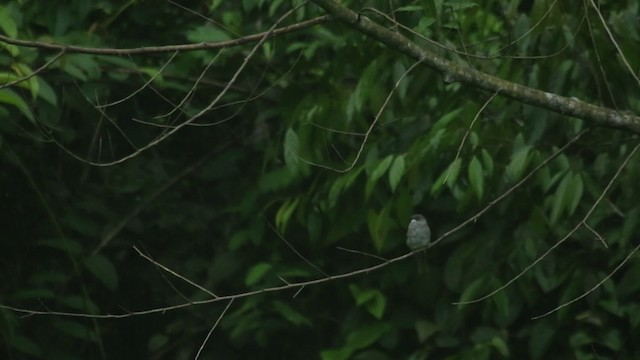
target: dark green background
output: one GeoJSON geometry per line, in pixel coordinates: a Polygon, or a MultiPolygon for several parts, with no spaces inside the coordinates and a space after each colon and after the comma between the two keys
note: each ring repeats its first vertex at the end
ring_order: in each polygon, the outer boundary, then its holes
{"type": "MultiPolygon", "coordinates": [[[[317,284],[239,298],[232,303],[204,347],[199,359],[498,359],[637,359],[640,316],[640,266],[636,255],[589,295],[539,320],[531,319],[588,292],[626,259],[638,243],[640,205],[638,154],[630,159],[606,194],[604,189],[639,141],[634,133],[603,128],[498,96],[472,122],[491,94],[461,83],[446,84],[437,72],[419,65],[401,81],[355,162],[366,132],[394,85],[414,62],[346,25],[331,21],[268,39],[252,58],[217,106],[164,141],[132,158],[107,167],[88,164],[112,162],[132,153],[209,105],[256,45],[256,41],[223,49],[119,55],[66,53],[30,80],[0,89],[0,275],[0,304],[23,309],[88,314],[123,314],[208,299],[209,295],[173,276],[138,255],[133,246],[165,266],[221,296],[342,274],[381,263],[369,253],[389,260],[407,253],[404,231],[413,212],[426,215],[436,239],[479,212],[581,132],[585,134],[475,221],[452,233],[427,251],[424,268],[410,257],[374,271],[317,284]],[[507,288],[482,302],[458,307],[453,302],[478,298],[507,283],[569,233],[569,238],[507,288]],[[604,192],[603,198],[584,222],[606,240],[607,248],[586,225],[571,233],[604,192]]],[[[399,32],[438,55],[509,81],[610,108],[639,113],[638,87],[589,1],[371,1],[344,1],[344,5],[391,29],[393,24],[369,8],[389,14],[416,33],[399,32]]],[[[189,2],[187,10],[166,1],[75,1],[54,4],[40,1],[10,1],[0,5],[0,33],[11,38],[94,48],[127,48],[223,41],[268,30],[293,5],[288,1],[243,0],[189,2]]],[[[110,319],[56,315],[30,315],[4,307],[0,309],[2,359],[193,359],[228,300],[159,313],[110,319]]],[[[638,1],[598,1],[607,27],[636,74],[640,64],[638,1]]],[[[0,81],[4,84],[30,73],[58,55],[58,51],[0,43],[0,81]]],[[[281,22],[281,27],[326,14],[311,1],[281,22]]]]}

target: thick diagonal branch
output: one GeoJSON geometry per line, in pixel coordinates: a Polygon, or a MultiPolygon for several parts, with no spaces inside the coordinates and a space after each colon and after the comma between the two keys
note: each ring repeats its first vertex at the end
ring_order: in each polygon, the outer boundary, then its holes
{"type": "Polygon", "coordinates": [[[394,49],[411,58],[420,61],[425,65],[440,72],[447,82],[460,82],[514,99],[523,103],[547,109],[557,113],[586,120],[598,125],[623,129],[636,133],[640,133],[640,117],[593,105],[575,98],[565,97],[543,91],[505,80],[482,72],[464,65],[458,64],[438,56],[419,46],[401,34],[387,29],[364,16],[345,7],[333,0],[311,0],[336,19],[394,49]]]}

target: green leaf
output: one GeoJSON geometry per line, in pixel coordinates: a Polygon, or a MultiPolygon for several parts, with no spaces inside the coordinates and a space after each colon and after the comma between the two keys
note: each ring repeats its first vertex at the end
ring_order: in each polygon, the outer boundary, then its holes
{"type": "Polygon", "coordinates": [[[353,169],[346,174],[343,175],[336,180],[335,180],[330,189],[328,198],[330,207],[334,207],[338,199],[340,194],[352,186],[355,181],[360,173],[366,168],[360,166],[359,168],[353,169]]]}
{"type": "Polygon", "coordinates": [[[380,161],[369,177],[375,181],[381,177],[387,170],[391,164],[393,157],[392,155],[389,155],[386,157],[381,161],[380,161]]]}
{"type": "Polygon", "coordinates": [[[147,345],[147,349],[151,352],[155,352],[161,349],[166,345],[167,345],[170,339],[166,335],[162,334],[155,334],[148,340],[147,345]]]}
{"type": "Polygon", "coordinates": [[[257,283],[261,279],[262,279],[267,272],[272,269],[272,265],[268,263],[258,263],[249,270],[247,275],[245,279],[245,285],[251,286],[257,283]]]}
{"type": "Polygon", "coordinates": [[[378,290],[374,289],[361,289],[356,285],[352,284],[349,285],[349,289],[356,302],[357,306],[364,306],[370,314],[371,313],[377,320],[381,319],[383,315],[386,308],[387,300],[383,293],[378,290]]]}
{"type": "Polygon", "coordinates": [[[276,227],[279,231],[284,232],[286,228],[288,222],[292,214],[295,210],[300,202],[300,198],[296,198],[292,200],[291,199],[287,200],[278,210],[275,217],[275,223],[276,227]]]}
{"type": "Polygon", "coordinates": [[[550,219],[551,224],[555,224],[562,212],[567,206],[567,189],[572,179],[572,174],[568,172],[564,177],[560,183],[553,197],[552,208],[550,219]]]}
{"type": "MultiPolygon", "coordinates": [[[[555,173],[553,176],[548,179],[544,179],[543,186],[543,190],[545,193],[549,191],[566,173],[566,171],[562,171],[555,173]]],[[[546,170],[548,172],[548,168],[545,168],[546,170]]]]}
{"type": "Polygon", "coordinates": [[[443,5],[449,7],[455,7],[458,11],[464,9],[466,9],[474,7],[478,7],[478,3],[471,1],[463,1],[456,0],[452,1],[444,2],[443,5]]]}
{"type": "Polygon", "coordinates": [[[512,156],[511,161],[507,166],[506,173],[511,180],[514,181],[520,180],[527,166],[529,158],[530,147],[524,146],[515,152],[512,156]]]}
{"type": "Polygon", "coordinates": [[[478,158],[474,156],[471,161],[468,170],[468,175],[471,186],[479,199],[482,199],[483,193],[483,171],[482,166],[478,158]]]}
{"type": "Polygon", "coordinates": [[[71,295],[73,296],[69,296],[59,297],[60,303],[61,303],[70,308],[78,311],[85,312],[93,314],[98,313],[99,309],[97,305],[89,299],[77,296],[71,295]]]}
{"type": "Polygon", "coordinates": [[[35,124],[35,119],[29,107],[25,101],[18,95],[10,89],[0,89],[0,103],[4,103],[9,104],[14,106],[30,121],[35,124]]]}
{"type": "Polygon", "coordinates": [[[38,245],[52,248],[60,250],[64,252],[68,252],[70,254],[78,254],[82,252],[82,247],[80,243],[74,240],[72,240],[65,238],[60,239],[47,239],[41,240],[37,242],[38,245]]]}
{"type": "Polygon", "coordinates": [[[379,152],[378,147],[374,144],[370,145],[368,149],[364,164],[365,164],[366,171],[367,175],[370,175],[374,170],[378,163],[379,159],[379,152]]]}
{"type": "Polygon", "coordinates": [[[90,79],[98,78],[101,72],[101,69],[99,65],[95,60],[95,56],[86,54],[67,54],[61,58],[60,65],[61,69],[70,75],[84,82],[88,81],[90,79]]]}
{"type": "Polygon", "coordinates": [[[16,38],[18,35],[17,25],[9,12],[9,9],[4,7],[0,6],[0,28],[8,37],[12,38],[16,38]]]}
{"type": "Polygon", "coordinates": [[[52,105],[57,106],[57,96],[56,94],[48,83],[41,78],[37,77],[39,92],[38,94],[40,98],[52,105]]]}
{"type": "Polygon", "coordinates": [[[147,80],[153,79],[153,84],[157,86],[163,86],[165,83],[162,73],[159,73],[159,68],[153,67],[149,67],[143,66],[145,67],[139,67],[137,70],[142,74],[146,75],[148,77],[144,79],[147,80]]]}
{"type": "Polygon", "coordinates": [[[84,324],[77,321],[71,320],[59,320],[55,323],[54,327],[62,332],[72,336],[79,339],[96,343],[98,339],[95,333],[91,328],[84,324]]]}
{"type": "Polygon", "coordinates": [[[498,336],[494,336],[491,340],[490,343],[500,354],[503,358],[508,358],[510,353],[508,345],[506,343],[502,337],[498,336]]]}
{"type": "Polygon", "coordinates": [[[558,274],[556,270],[549,265],[543,265],[536,267],[532,270],[536,280],[538,284],[543,291],[547,293],[555,289],[561,285],[563,280],[563,275],[567,274],[558,274]]]}
{"type": "Polygon", "coordinates": [[[416,321],[414,326],[418,337],[419,342],[422,343],[434,334],[440,331],[440,327],[435,323],[429,321],[423,320],[416,321]]]}
{"type": "Polygon", "coordinates": [[[536,322],[533,327],[529,341],[529,346],[531,359],[535,360],[543,358],[552,343],[554,339],[557,331],[546,322],[536,322]]]}
{"type": "Polygon", "coordinates": [[[345,348],[338,348],[340,349],[323,350],[320,354],[322,360],[346,360],[350,358],[355,349],[345,348]]]}
{"type": "Polygon", "coordinates": [[[421,7],[423,6],[415,5],[409,5],[405,6],[399,7],[394,10],[397,12],[413,12],[417,11],[421,12],[423,8],[421,7]]]}
{"type": "Polygon", "coordinates": [[[268,16],[274,16],[274,15],[278,9],[282,4],[285,1],[283,0],[273,0],[268,3],[270,3],[268,12],[268,16]]]}
{"type": "Polygon", "coordinates": [[[308,327],[312,326],[311,320],[303,315],[299,312],[287,304],[278,300],[274,300],[273,303],[274,309],[279,313],[287,320],[293,324],[297,326],[308,326],[308,327]]]}
{"type": "Polygon", "coordinates": [[[12,293],[10,297],[11,300],[16,301],[32,300],[41,299],[53,299],[56,297],[56,293],[48,289],[36,288],[28,288],[26,289],[18,290],[12,293]]]}
{"type": "Polygon", "coordinates": [[[368,198],[375,187],[379,178],[385,173],[391,164],[393,157],[392,155],[389,155],[380,161],[371,174],[368,179],[365,188],[365,197],[368,198]]]}
{"type": "Polygon", "coordinates": [[[489,176],[493,175],[494,165],[493,159],[491,155],[486,149],[482,149],[482,151],[481,151],[484,167],[484,168],[489,176]]]}
{"type": "MultiPolygon", "coordinates": [[[[39,93],[39,84],[36,76],[34,76],[25,81],[23,81],[18,84],[19,86],[23,86],[31,91],[32,99],[35,99],[39,93]]],[[[29,66],[23,63],[14,63],[11,67],[20,78],[27,76],[32,74],[33,72],[29,66]]]]}
{"type": "Polygon", "coordinates": [[[461,169],[462,161],[459,157],[450,166],[448,176],[447,175],[446,180],[447,186],[451,189],[452,189],[456,182],[458,178],[461,169]]]}
{"type": "Polygon", "coordinates": [[[36,343],[28,338],[22,336],[17,334],[12,334],[11,339],[11,346],[15,349],[23,353],[34,357],[41,358],[43,357],[43,351],[41,347],[36,343]]]}
{"type": "Polygon", "coordinates": [[[568,214],[573,215],[579,203],[582,198],[583,192],[583,182],[580,174],[575,174],[572,178],[569,186],[569,190],[567,194],[568,198],[567,200],[568,206],[568,214]]]}
{"type": "Polygon", "coordinates": [[[299,169],[299,164],[300,160],[298,156],[299,150],[299,141],[298,136],[292,128],[289,128],[286,132],[285,136],[284,147],[284,154],[285,164],[292,174],[296,174],[299,169]]]}
{"type": "Polygon", "coordinates": [[[465,109],[461,107],[460,107],[446,114],[436,121],[431,131],[433,133],[447,126],[451,121],[455,120],[460,113],[465,109]]]}
{"type": "Polygon", "coordinates": [[[18,78],[18,76],[12,72],[5,71],[1,71],[0,74],[0,84],[3,85],[17,80],[18,78]]]}
{"type": "Polygon", "coordinates": [[[378,251],[381,250],[384,245],[386,240],[387,234],[391,226],[391,220],[389,216],[390,206],[385,206],[379,214],[374,211],[369,211],[367,216],[368,220],[368,225],[369,229],[374,245],[378,251]]]}
{"type": "Polygon", "coordinates": [[[347,103],[347,118],[349,122],[354,118],[354,116],[362,111],[366,103],[371,102],[376,92],[378,92],[381,86],[381,68],[383,65],[380,58],[376,58],[367,66],[359,77],[358,83],[354,91],[352,91],[347,103]]]}
{"type": "Polygon", "coordinates": [[[432,195],[437,193],[446,182],[449,188],[452,188],[456,181],[460,171],[462,160],[459,158],[452,162],[449,166],[438,178],[433,184],[431,188],[431,193],[432,195]]]}
{"type": "Polygon", "coordinates": [[[505,291],[501,291],[491,296],[491,300],[495,305],[500,315],[507,319],[513,310],[510,306],[509,299],[505,291]]]}
{"type": "Polygon", "coordinates": [[[351,332],[347,337],[345,345],[337,349],[325,350],[321,352],[321,359],[326,360],[345,360],[350,358],[352,354],[358,350],[371,346],[375,342],[379,340],[383,335],[393,329],[391,325],[384,323],[376,323],[376,324],[361,327],[351,332]]]}
{"type": "Polygon", "coordinates": [[[609,329],[601,339],[600,338],[600,343],[606,346],[614,352],[616,353],[621,350],[623,343],[627,341],[625,336],[617,329],[609,329]],[[625,340],[622,340],[622,337],[625,337],[625,340]]]}
{"type": "MultiPolygon", "coordinates": [[[[462,303],[470,301],[475,299],[481,296],[481,289],[484,289],[485,279],[483,278],[478,278],[469,285],[465,287],[464,291],[462,293],[458,302],[462,303]]],[[[457,307],[462,308],[468,305],[461,304],[457,307]]]]}
{"type": "MultiPolygon", "coordinates": [[[[406,68],[402,60],[394,62],[393,71],[393,80],[395,84],[402,78],[406,71],[406,68]]],[[[405,99],[409,85],[411,81],[407,78],[410,77],[407,75],[404,80],[399,83],[397,89],[397,95],[399,99],[405,99]]]]}
{"type": "Polygon", "coordinates": [[[209,24],[197,27],[194,29],[187,31],[186,36],[189,41],[195,43],[201,43],[199,42],[208,43],[217,42],[229,40],[231,39],[229,35],[225,32],[209,24]]]}
{"type": "Polygon", "coordinates": [[[472,150],[475,150],[477,147],[479,143],[479,137],[476,132],[471,131],[469,135],[469,142],[472,146],[472,150]]]}
{"type": "Polygon", "coordinates": [[[347,336],[347,346],[352,349],[361,349],[369,346],[380,339],[380,337],[392,329],[391,325],[384,323],[376,323],[376,324],[358,329],[354,331],[347,336]]]}
{"type": "Polygon", "coordinates": [[[290,168],[282,167],[283,168],[278,168],[268,172],[264,173],[258,182],[258,186],[261,191],[267,192],[272,191],[276,191],[285,188],[295,179],[291,174],[290,168]]]}
{"type": "Polygon", "coordinates": [[[577,348],[584,346],[588,346],[592,345],[595,341],[596,339],[593,338],[593,336],[589,335],[588,332],[583,330],[575,333],[570,337],[569,343],[572,347],[577,348]]]}
{"type": "Polygon", "coordinates": [[[99,280],[108,288],[113,291],[117,289],[118,285],[118,276],[115,268],[110,260],[104,256],[97,254],[86,259],[84,262],[85,267],[99,280]]]}
{"type": "Polygon", "coordinates": [[[395,192],[395,190],[405,172],[405,156],[401,155],[396,157],[393,162],[389,171],[389,180],[392,192],[395,192]]]}

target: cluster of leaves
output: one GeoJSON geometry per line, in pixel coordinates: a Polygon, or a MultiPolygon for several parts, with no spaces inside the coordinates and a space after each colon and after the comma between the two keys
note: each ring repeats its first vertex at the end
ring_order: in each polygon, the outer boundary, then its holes
{"type": "MultiPolygon", "coordinates": [[[[25,81],[0,89],[0,178],[4,191],[2,268],[7,280],[1,285],[0,304],[36,310],[96,314],[121,314],[211,298],[136,255],[133,246],[220,297],[326,277],[372,266],[390,258],[407,253],[403,235],[412,212],[426,215],[437,238],[492,205],[474,221],[455,231],[426,252],[427,265],[418,269],[413,261],[394,262],[368,274],[234,299],[199,358],[317,358],[330,359],[448,358],[452,359],[541,358],[552,353],[563,358],[638,358],[632,339],[640,322],[638,275],[640,265],[634,258],[592,292],[636,247],[639,217],[637,156],[616,173],[636,147],[636,136],[616,130],[589,128],[589,124],[479,91],[459,83],[448,84],[433,70],[422,67],[343,24],[329,22],[268,39],[214,108],[208,109],[256,43],[216,50],[120,56],[66,53],[2,44],[0,82],[7,85],[55,59],[45,70],[25,81]],[[203,115],[159,144],[123,162],[101,167],[136,151],[207,108],[203,115]],[[511,285],[482,302],[455,306],[451,303],[476,299],[509,282],[567,236],[566,240],[511,285]],[[539,320],[531,319],[588,292],[584,299],[539,320]]],[[[345,2],[360,13],[392,28],[392,18],[406,27],[397,30],[442,56],[514,82],[622,110],[638,111],[637,86],[614,56],[615,47],[589,2],[577,13],[570,3],[534,1],[438,1],[396,3],[385,1],[345,2]]],[[[169,2],[154,7],[146,2],[76,1],[52,9],[44,3],[12,2],[0,6],[0,30],[10,38],[101,48],[124,48],[221,41],[268,30],[293,4],[260,0],[200,2],[186,9],[169,2]]],[[[161,358],[192,358],[229,302],[222,301],[165,312],[114,319],[53,315],[23,317],[17,312],[2,307],[0,326],[5,358],[161,358]]],[[[610,30],[634,68],[638,68],[638,1],[609,2],[601,7],[610,30]]],[[[282,23],[287,25],[325,14],[309,2],[282,23]]]]}

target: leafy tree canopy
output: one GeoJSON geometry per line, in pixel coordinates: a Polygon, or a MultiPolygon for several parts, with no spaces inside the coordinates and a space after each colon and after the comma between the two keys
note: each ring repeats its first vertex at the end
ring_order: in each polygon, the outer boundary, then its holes
{"type": "Polygon", "coordinates": [[[0,4],[0,181],[2,185],[2,281],[0,295],[3,359],[157,359],[282,358],[359,359],[478,359],[519,358],[640,359],[635,339],[640,333],[640,265],[637,254],[640,212],[638,134],[640,130],[638,1],[477,0],[368,1],[144,1],[74,0],[59,4],[22,0],[0,4]],[[405,245],[407,224],[414,213],[424,214],[432,230],[432,245],[414,254],[405,245]]]}

